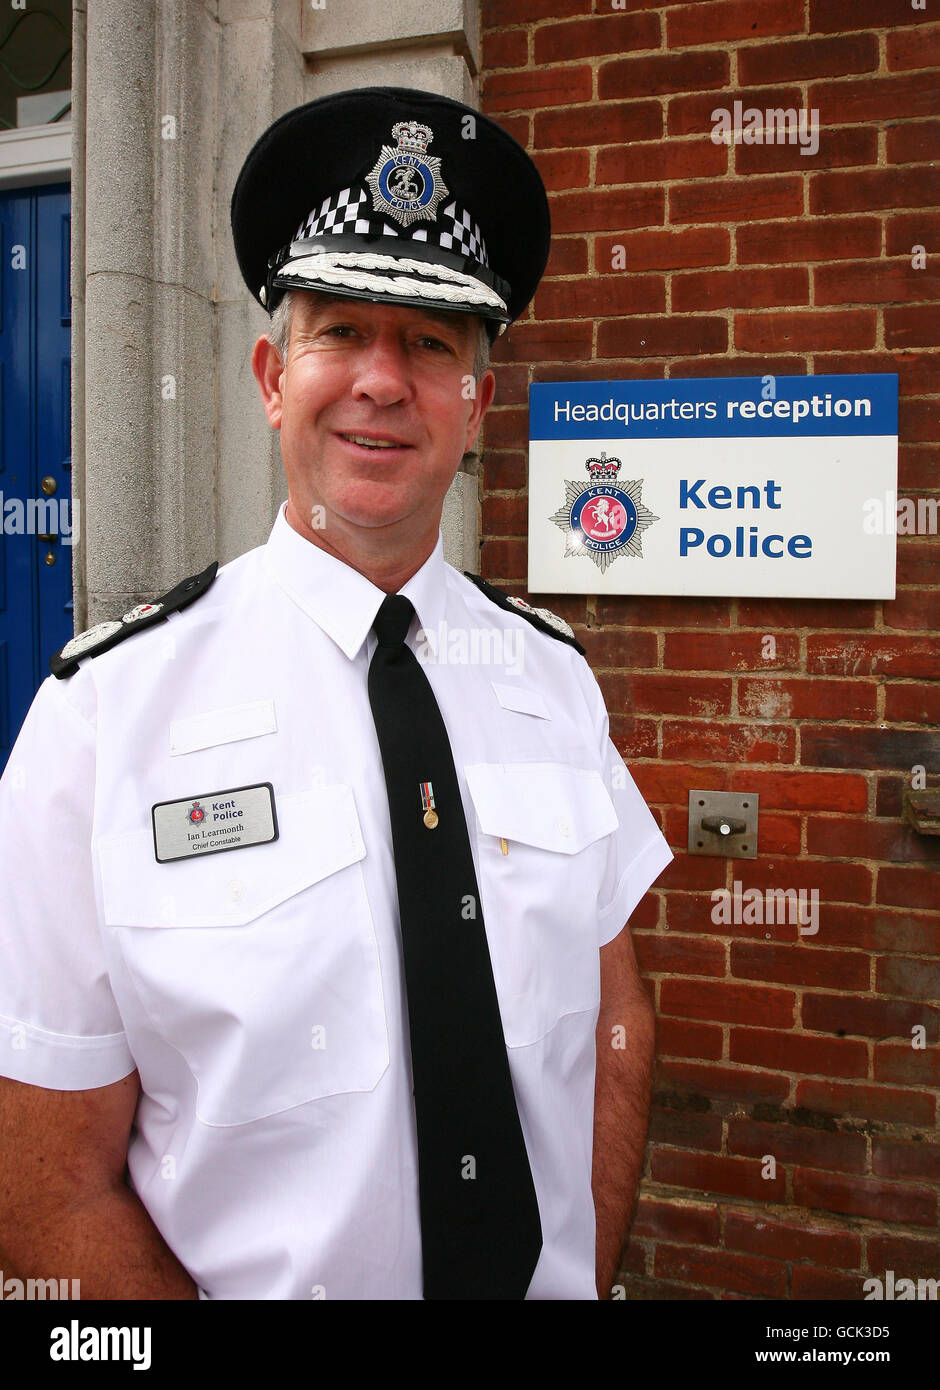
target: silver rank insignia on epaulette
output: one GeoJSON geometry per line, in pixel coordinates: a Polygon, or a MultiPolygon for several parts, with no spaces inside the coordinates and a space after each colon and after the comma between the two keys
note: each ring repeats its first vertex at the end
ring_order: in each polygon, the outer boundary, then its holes
{"type": "Polygon", "coordinates": [[[507,601],[517,608],[536,615],[557,631],[573,638],[575,634],[570,625],[558,615],[547,609],[530,605],[525,600],[508,594],[507,601]]]}
{"type": "Polygon", "coordinates": [[[394,124],[391,133],[397,144],[395,148],[383,144],[379,158],[366,179],[372,193],[374,210],[387,215],[406,228],[419,219],[435,220],[438,206],[449,192],[440,173],[441,159],[427,155],[427,147],[434,137],[430,128],[418,121],[405,121],[394,124]]]}
{"type": "Polygon", "coordinates": [[[513,612],[552,638],[570,644],[584,657],[585,649],[576,638],[570,625],[558,615],[547,609],[533,606],[523,599],[508,595],[485,580],[480,576],[469,571],[463,571],[464,575],[490,600],[506,611],[513,612]]]}
{"type": "Polygon", "coordinates": [[[121,620],[111,620],[99,623],[74,636],[50,660],[50,670],[57,679],[65,679],[78,669],[79,659],[87,655],[96,656],[112,648],[126,637],[164,620],[169,614],[183,610],[206,592],[214,580],[219,562],[213,562],[205,571],[182,581],[173,589],[159,598],[138,604],[123,614],[121,620]]]}
{"type": "Polygon", "coordinates": [[[59,654],[61,660],[68,661],[102,641],[120,631],[125,624],[132,624],[158,613],[164,606],[160,603],[142,603],[125,613],[120,620],[112,620],[97,624],[70,639],[61,650],[59,654]]]}

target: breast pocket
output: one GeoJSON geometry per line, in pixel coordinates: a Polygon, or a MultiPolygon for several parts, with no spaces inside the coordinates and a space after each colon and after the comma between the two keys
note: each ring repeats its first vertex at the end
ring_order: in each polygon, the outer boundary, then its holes
{"type": "Polygon", "coordinates": [[[197,1084],[196,1114],[209,1125],[240,1125],[328,1095],[373,1089],[389,1063],[388,1040],[377,945],[360,863],[366,854],[352,792],[347,786],[328,786],[277,799],[279,838],[272,843],[162,864],[155,862],[152,834],[144,831],[98,841],[105,923],[113,931],[144,1008],[157,1032],[183,1056],[197,1084]]]}
{"type": "Polygon", "coordinates": [[[506,1044],[524,1047],[545,1035],[564,1015],[593,1009],[599,1004],[598,895],[603,880],[610,835],[618,828],[618,818],[599,772],[552,763],[477,764],[464,769],[476,813],[483,907],[506,1044]]]}

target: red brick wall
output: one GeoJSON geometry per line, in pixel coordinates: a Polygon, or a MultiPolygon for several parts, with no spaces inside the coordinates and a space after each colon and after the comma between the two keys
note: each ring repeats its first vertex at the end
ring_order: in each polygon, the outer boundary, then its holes
{"type": "MultiPolygon", "coordinates": [[[[620,1277],[630,1297],[860,1298],[868,1274],[939,1276],[937,1099],[940,1086],[940,838],[916,834],[901,818],[901,793],[918,763],[940,784],[936,535],[900,536],[895,602],[534,596],[572,622],[608,700],[613,736],[668,836],[677,858],[633,916],[638,956],[658,1006],[657,1074],[641,1201],[620,1277]],[[760,792],[760,853],[756,861],[686,856],[687,790],[701,786],[760,792]],[[796,926],[715,926],[710,891],[737,880],[747,886],[819,889],[819,934],[801,937],[796,926]],[[912,1027],[926,1025],[926,1049],[912,1048],[912,1027]],[[776,1177],[762,1177],[762,1156],[775,1156],[776,1177]],[[761,656],[766,634],[776,637],[776,658],[761,656]]],[[[901,385],[899,495],[938,497],[940,194],[940,26],[906,0],[710,0],[672,5],[582,0],[483,0],[483,106],[534,154],[550,192],[555,249],[533,308],[497,347],[498,403],[488,419],[484,450],[482,574],[526,597],[526,392],[530,380],[898,371],[901,385]],[[809,158],[795,145],[714,145],[710,112],[739,98],[748,106],[819,108],[820,153],[809,158]],[[628,271],[611,270],[611,246],[625,246],[628,271]],[[912,268],[913,246],[927,249],[927,269],[912,268]]]]}

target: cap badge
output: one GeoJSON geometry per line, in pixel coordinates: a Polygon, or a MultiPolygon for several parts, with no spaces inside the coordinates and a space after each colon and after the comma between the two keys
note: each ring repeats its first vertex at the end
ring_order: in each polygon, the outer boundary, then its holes
{"type": "Polygon", "coordinates": [[[406,228],[419,219],[435,220],[438,206],[449,192],[440,173],[441,159],[427,155],[428,144],[434,139],[431,128],[416,121],[407,121],[394,124],[391,134],[397,143],[395,148],[383,144],[378,160],[366,179],[372,193],[374,210],[387,215],[406,228]]]}

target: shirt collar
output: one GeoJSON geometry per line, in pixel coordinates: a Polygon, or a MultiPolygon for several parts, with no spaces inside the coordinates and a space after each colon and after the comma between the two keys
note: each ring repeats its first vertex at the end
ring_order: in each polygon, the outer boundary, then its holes
{"type": "MultiPolygon", "coordinates": [[[[264,550],[264,559],[275,580],[301,609],[352,659],[357,654],[370,632],[385,593],[356,570],[296,532],[287,521],[282,504],[264,550]]],[[[410,599],[415,609],[417,623],[414,619],[410,630],[422,629],[436,636],[445,608],[446,565],[443,556],[443,539],[439,530],[436,544],[427,560],[399,591],[410,599]]]]}

